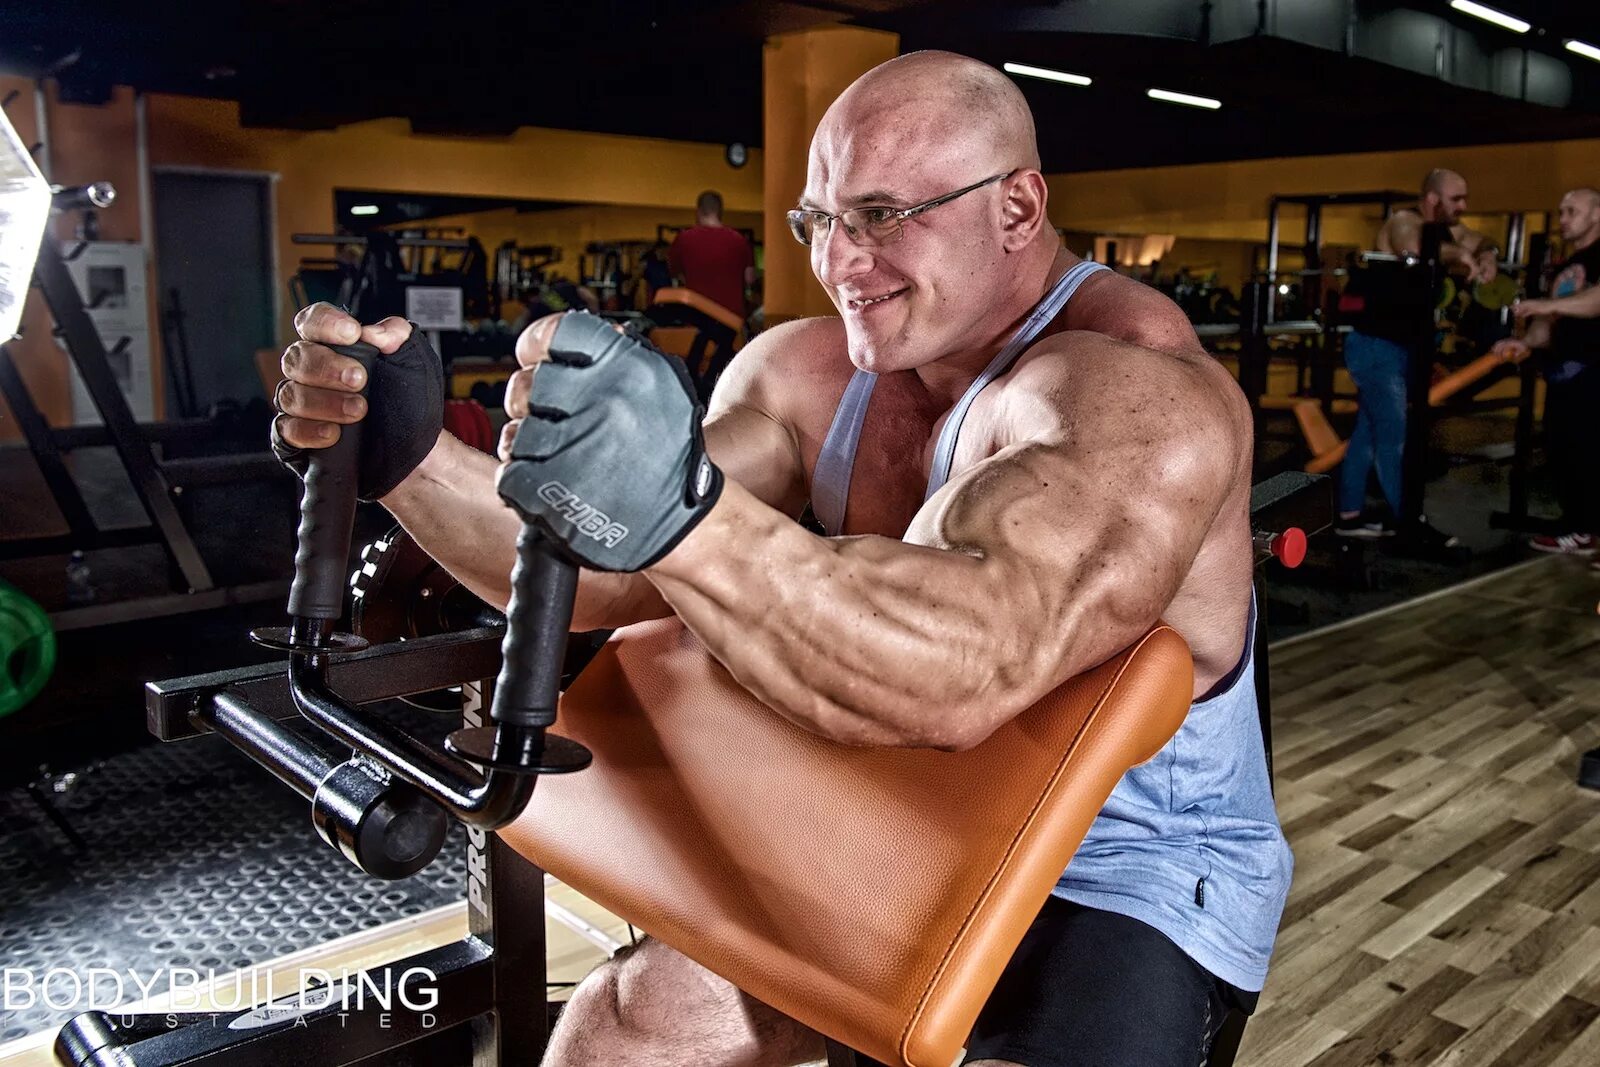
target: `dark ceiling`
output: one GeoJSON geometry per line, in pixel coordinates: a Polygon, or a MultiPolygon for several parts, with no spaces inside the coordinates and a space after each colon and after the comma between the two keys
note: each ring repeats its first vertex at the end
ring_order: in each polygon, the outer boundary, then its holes
{"type": "Polygon", "coordinates": [[[155,0],[114,5],[65,0],[0,1],[0,67],[33,76],[53,71],[70,99],[101,101],[112,85],[238,99],[246,124],[311,129],[382,116],[407,116],[418,131],[497,135],[528,125],[717,142],[761,143],[761,41],[772,33],[845,22],[899,32],[904,50],[945,46],[998,64],[1008,60],[1069,69],[1095,77],[1090,89],[1019,79],[1037,115],[1046,170],[1066,171],[1270,156],[1600,136],[1600,65],[1561,52],[1564,36],[1600,42],[1598,0],[1496,0],[1546,32],[1519,39],[1449,11],[1445,0],[1315,0],[1320,9],[1342,4],[1353,27],[1404,6],[1483,40],[1484,54],[1515,45],[1570,73],[1569,106],[1551,107],[1460,85],[1426,73],[1294,40],[1292,0],[1064,0],[1055,4],[1012,0],[813,0],[809,2],[602,0],[441,5],[414,0],[244,0],[206,5],[155,0]],[[1214,96],[1226,105],[1213,113],[1154,102],[1142,95],[1151,84],[1214,96]]]}

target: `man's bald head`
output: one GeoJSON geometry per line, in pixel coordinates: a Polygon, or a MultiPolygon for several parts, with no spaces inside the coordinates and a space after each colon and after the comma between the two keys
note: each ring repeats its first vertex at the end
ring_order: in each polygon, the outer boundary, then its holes
{"type": "Polygon", "coordinates": [[[1559,227],[1563,238],[1575,248],[1584,248],[1600,240],[1600,191],[1593,187],[1580,187],[1568,191],[1560,202],[1558,216],[1559,227]]]}
{"type": "Polygon", "coordinates": [[[961,149],[963,154],[993,161],[999,169],[1040,167],[1034,119],[1022,93],[1004,73],[975,59],[947,52],[923,51],[901,56],[879,65],[857,79],[830,107],[817,131],[818,138],[837,133],[841,124],[860,134],[961,149]]]}
{"type": "Polygon", "coordinates": [[[1567,192],[1564,198],[1573,198],[1591,209],[1600,208],[1600,190],[1593,187],[1578,187],[1567,192]]]}
{"type": "Polygon", "coordinates": [[[1041,173],[1033,120],[1024,97],[1004,74],[976,60],[944,52],[920,52],[887,61],[856,80],[829,108],[812,139],[798,231],[810,246],[812,269],[844,320],[849,351],[856,366],[880,373],[911,369],[957,353],[981,351],[1040,299],[1060,245],[1047,214],[1048,189],[1041,173]]]}
{"type": "Polygon", "coordinates": [[[1457,172],[1444,168],[1436,168],[1428,172],[1423,181],[1421,189],[1421,193],[1424,197],[1431,193],[1436,195],[1443,196],[1448,188],[1455,183],[1464,183],[1465,179],[1457,172]]]}
{"type": "Polygon", "coordinates": [[[1444,168],[1430,170],[1423,180],[1421,192],[1421,204],[1423,217],[1432,222],[1451,224],[1457,223],[1466,210],[1468,191],[1466,179],[1457,172],[1444,168]]]}

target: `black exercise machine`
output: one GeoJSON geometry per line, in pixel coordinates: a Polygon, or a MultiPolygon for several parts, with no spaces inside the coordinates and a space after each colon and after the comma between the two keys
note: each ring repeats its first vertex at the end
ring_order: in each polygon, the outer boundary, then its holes
{"type": "MultiPolygon", "coordinates": [[[[1241,381],[1254,406],[1265,387],[1266,346],[1257,337],[1278,335],[1281,327],[1292,333],[1304,325],[1320,326],[1318,342],[1303,342],[1299,391],[1320,401],[1325,415],[1333,415],[1333,401],[1351,399],[1334,393],[1335,346],[1330,344],[1338,329],[1325,315],[1326,279],[1347,273],[1345,269],[1325,263],[1323,255],[1323,211],[1330,206],[1378,206],[1386,220],[1397,206],[1415,200],[1415,192],[1383,191],[1274,196],[1270,200],[1265,275],[1246,288],[1242,329],[1241,381]],[[1281,212],[1285,205],[1305,210],[1302,270],[1280,271],[1282,239],[1281,212]],[[1274,289],[1282,276],[1299,279],[1310,322],[1277,322],[1274,289]],[[1305,356],[1305,344],[1312,344],[1309,363],[1305,356]]],[[[1427,401],[1435,355],[1433,340],[1436,332],[1430,304],[1429,319],[1418,326],[1423,342],[1412,361],[1407,386],[1407,434],[1403,472],[1401,528],[1415,528],[1422,511],[1432,425],[1442,414],[1469,414],[1516,409],[1512,451],[1509,460],[1509,507],[1490,516],[1491,527],[1532,532],[1553,532],[1548,522],[1528,514],[1529,465],[1534,446],[1534,405],[1537,368],[1531,359],[1516,367],[1499,369],[1471,388],[1474,394],[1508,377],[1518,377],[1518,395],[1508,400],[1460,400],[1437,412],[1427,401]]],[[[1435,292],[1444,278],[1436,235],[1425,229],[1425,244],[1416,258],[1369,252],[1360,257],[1364,269],[1423,271],[1435,292]]],[[[1507,213],[1502,272],[1524,271],[1530,242],[1527,212],[1507,213]]]]}
{"type": "MultiPolygon", "coordinates": [[[[587,749],[546,732],[553,721],[578,571],[526,528],[519,539],[507,628],[377,646],[333,628],[343,609],[344,569],[354,515],[359,426],[313,458],[305,482],[289,626],[255,631],[255,640],[290,654],[287,679],[281,667],[249,669],[149,685],[147,705],[152,732],[166,740],[208,731],[218,733],[311,801],[312,826],[325,841],[375,878],[403,878],[430,863],[444,843],[446,812],[469,826],[469,938],[463,942],[245,1012],[125,1015],[91,1012],[75,1017],[57,1036],[56,1056],[69,1064],[347,1063],[470,1023],[473,1063],[520,1063],[547,1042],[542,908],[535,922],[516,922],[528,901],[543,897],[543,876],[488,833],[522,812],[541,774],[574,772],[589,764],[587,749]],[[463,727],[446,741],[447,755],[357,711],[358,703],[440,688],[464,680],[463,727]],[[404,991],[423,973],[432,979],[427,1012],[397,1012],[367,1004],[367,990],[404,991]],[[299,735],[280,724],[301,715],[321,733],[299,735]],[[515,938],[506,944],[496,934],[496,913],[510,919],[515,938]],[[499,665],[488,725],[482,721],[488,682],[499,665]]],[[[370,364],[377,352],[364,345],[342,350],[370,364]]]]}
{"type": "MultiPolygon", "coordinates": [[[[539,774],[578,772],[590,761],[587,749],[546,732],[555,723],[577,572],[523,528],[506,627],[479,626],[457,633],[430,633],[452,591],[429,580],[425,567],[402,569],[404,583],[433,603],[421,613],[411,604],[374,608],[377,591],[362,578],[362,611],[379,628],[410,630],[413,639],[369,646],[358,636],[333,631],[342,608],[343,573],[354,508],[354,466],[360,428],[352,427],[335,446],[313,457],[301,509],[300,550],[289,605],[290,625],[252,634],[289,655],[288,671],[272,664],[148,684],[146,705],[150,731],[164,741],[216,732],[309,800],[313,829],[329,845],[376,878],[403,878],[430,863],[443,844],[446,814],[468,825],[467,939],[242,1011],[133,1014],[91,1010],[72,1019],[56,1036],[56,1057],[72,1067],[173,1067],[180,1064],[276,1065],[286,1062],[345,1064],[453,1034],[475,1067],[532,1063],[541,1055],[560,1005],[547,1002],[542,872],[488,832],[513,820],[531,798],[539,774]],[[461,683],[463,729],[449,736],[446,755],[357,710],[362,703],[441,689],[461,683]],[[399,1011],[382,994],[417,988],[416,975],[431,977],[426,1010],[399,1011]],[[283,722],[303,718],[316,728],[308,734],[290,729],[283,722]]],[[[1325,479],[1289,473],[1258,487],[1251,500],[1258,560],[1276,557],[1293,566],[1303,554],[1304,534],[1328,525],[1330,510],[1325,479]]],[[[1263,729],[1270,753],[1264,632],[1258,630],[1257,677],[1263,729]]],[[[1230,1064],[1242,1020],[1235,1020],[1217,1045],[1213,1067],[1230,1064]]],[[[833,1067],[868,1067],[868,1062],[836,1043],[828,1049],[833,1067]]],[[[459,619],[483,622],[468,609],[459,619]]]]}
{"type": "MultiPolygon", "coordinates": [[[[273,581],[219,588],[181,515],[177,500],[186,488],[285,476],[268,451],[160,461],[154,456],[153,445],[202,442],[216,437],[216,423],[206,419],[147,424],[137,422],[111,367],[107,349],[89,316],[67,265],[72,255],[47,236],[40,246],[32,280],[43,294],[57,329],[104,425],[53,429],[37,406],[5,345],[0,344],[0,388],[69,531],[65,534],[0,540],[0,560],[157,543],[164,548],[172,571],[174,595],[70,609],[55,620],[58,629],[112,622],[269,599],[281,595],[284,583],[273,581]],[[80,447],[113,446],[150,524],[132,528],[100,529],[65,462],[65,453],[80,447]]],[[[108,207],[116,194],[108,182],[54,191],[53,213],[108,207]]]]}

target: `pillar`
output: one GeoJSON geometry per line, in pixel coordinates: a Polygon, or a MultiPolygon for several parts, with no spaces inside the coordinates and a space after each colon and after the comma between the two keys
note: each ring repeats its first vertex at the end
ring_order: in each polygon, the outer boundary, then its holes
{"type": "Polygon", "coordinates": [[[899,35],[854,27],[833,26],[772,36],[764,46],[764,150],[763,157],[764,245],[764,305],[768,326],[797,317],[834,314],[833,306],[811,272],[808,250],[793,240],[785,220],[785,212],[794,207],[804,187],[810,140],[826,109],[851,82],[871,68],[899,54],[899,35]]]}

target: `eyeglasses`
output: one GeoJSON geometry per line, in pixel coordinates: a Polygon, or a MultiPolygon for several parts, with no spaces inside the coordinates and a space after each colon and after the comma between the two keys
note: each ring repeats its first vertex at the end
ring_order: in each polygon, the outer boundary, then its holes
{"type": "Polygon", "coordinates": [[[849,209],[835,215],[816,210],[796,209],[787,212],[786,217],[791,231],[798,242],[809,247],[818,235],[825,239],[833,222],[839,220],[851,242],[864,247],[877,247],[895,242],[902,236],[904,221],[995,182],[1004,180],[1015,174],[1015,170],[996,175],[928,201],[905,209],[873,206],[849,209]]]}

